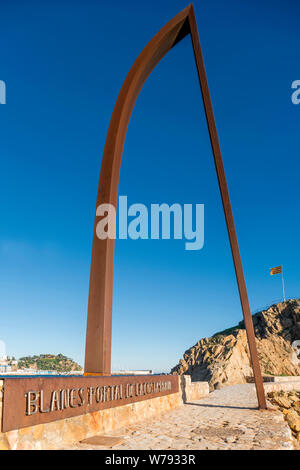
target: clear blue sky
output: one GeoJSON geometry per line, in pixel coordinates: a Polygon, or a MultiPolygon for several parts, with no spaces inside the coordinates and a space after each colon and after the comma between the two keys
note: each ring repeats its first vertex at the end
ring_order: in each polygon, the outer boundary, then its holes
{"type": "MultiPolygon", "coordinates": [[[[6,342],[8,354],[17,356],[45,352],[64,353],[83,364],[93,219],[101,158],[111,113],[121,85],[137,55],[156,32],[188,3],[182,0],[142,1],[15,1],[1,0],[1,22],[0,79],[7,84],[7,105],[0,105],[1,203],[0,262],[0,339],[6,342]]],[[[183,352],[201,338],[238,323],[242,317],[229,246],[190,41],[187,37],[165,57],[147,81],[138,100],[129,128],[121,169],[120,194],[128,196],[129,203],[205,203],[205,245],[202,251],[184,251],[184,241],[116,241],[113,314],[113,368],[152,368],[165,371],[176,364],[183,352]]],[[[300,6],[298,0],[214,0],[194,3],[238,234],[252,311],[281,297],[281,276],[269,276],[268,267],[284,264],[287,297],[299,297],[299,228],[299,145],[300,107],[291,103],[291,82],[300,78],[299,28],[300,6]]]]}

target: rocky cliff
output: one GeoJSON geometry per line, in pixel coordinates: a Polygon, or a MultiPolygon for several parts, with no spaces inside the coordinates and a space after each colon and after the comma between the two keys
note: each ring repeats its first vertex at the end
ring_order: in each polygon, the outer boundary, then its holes
{"type": "MultiPolygon", "coordinates": [[[[250,363],[246,334],[244,323],[240,322],[238,326],[232,328],[216,334],[210,338],[203,338],[195,345],[184,353],[183,359],[171,370],[171,374],[190,374],[193,380],[208,381],[212,390],[223,386],[246,382],[246,376],[253,375],[250,363]]],[[[300,299],[293,299],[270,307],[266,310],[259,312],[252,316],[260,362],[263,375],[300,375],[300,362],[299,351],[295,346],[294,341],[300,340],[300,299]]]]}

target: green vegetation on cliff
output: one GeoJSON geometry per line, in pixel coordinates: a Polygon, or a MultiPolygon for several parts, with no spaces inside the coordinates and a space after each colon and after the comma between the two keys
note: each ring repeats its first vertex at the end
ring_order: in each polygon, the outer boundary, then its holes
{"type": "Polygon", "coordinates": [[[58,372],[66,372],[77,371],[82,369],[80,365],[75,362],[71,359],[61,354],[56,355],[48,354],[43,354],[38,356],[36,355],[23,357],[18,360],[18,368],[23,369],[30,368],[40,370],[54,370],[58,372]]]}

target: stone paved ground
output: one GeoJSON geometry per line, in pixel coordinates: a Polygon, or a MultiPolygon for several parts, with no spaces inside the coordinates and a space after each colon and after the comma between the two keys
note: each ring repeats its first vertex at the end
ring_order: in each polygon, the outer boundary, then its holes
{"type": "MultiPolygon", "coordinates": [[[[293,449],[293,443],[290,430],[281,413],[277,411],[260,411],[255,409],[257,405],[254,384],[229,386],[212,393],[204,399],[187,404],[177,409],[130,427],[124,428],[110,435],[121,436],[125,438],[123,443],[112,448],[114,449],[131,450],[173,450],[233,449],[251,449],[255,450],[270,449],[293,449]]],[[[107,449],[104,447],[79,444],[72,447],[80,450],[107,449]]]]}

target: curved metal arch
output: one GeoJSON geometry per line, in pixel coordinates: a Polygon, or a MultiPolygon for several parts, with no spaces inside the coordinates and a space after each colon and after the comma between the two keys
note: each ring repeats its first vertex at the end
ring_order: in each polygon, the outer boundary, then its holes
{"type": "MultiPolygon", "coordinates": [[[[254,332],[247,293],[229,196],[213,112],[193,6],[191,3],[163,27],[145,47],[134,63],[125,80],[117,99],[112,115],[105,143],[100,175],[96,207],[104,203],[110,203],[117,207],[118,189],[121,161],[126,134],[131,115],[138,96],[146,80],[156,66],[167,53],[172,48],[187,35],[191,36],[202,96],[218,179],[230,242],[247,334],[259,403],[260,408],[266,408],[266,404],[255,342],[254,332]]],[[[111,375],[111,343],[114,243],[114,239],[99,240],[96,235],[97,216],[95,216],[90,278],[85,360],[85,375],[111,375]]]]}

